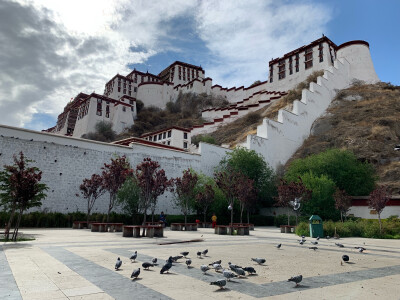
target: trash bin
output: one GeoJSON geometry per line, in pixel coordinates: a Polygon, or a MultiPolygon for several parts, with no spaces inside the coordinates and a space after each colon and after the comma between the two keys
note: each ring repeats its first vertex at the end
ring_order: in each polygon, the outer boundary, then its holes
{"type": "Polygon", "coordinates": [[[312,215],[309,220],[310,233],[310,237],[314,238],[319,237],[323,237],[323,223],[321,218],[317,215],[312,215]]]}

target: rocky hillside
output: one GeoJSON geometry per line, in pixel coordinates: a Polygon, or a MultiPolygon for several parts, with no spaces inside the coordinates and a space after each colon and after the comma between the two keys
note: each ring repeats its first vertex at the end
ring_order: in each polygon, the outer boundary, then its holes
{"type": "Polygon", "coordinates": [[[386,83],[380,83],[372,85],[364,85],[357,83],[350,88],[339,91],[337,96],[334,100],[324,116],[316,120],[312,127],[310,136],[298,150],[291,159],[300,158],[332,148],[350,149],[360,160],[372,163],[375,167],[379,178],[378,183],[386,185],[392,188],[392,193],[397,195],[400,191],[400,150],[395,150],[396,146],[400,144],[400,86],[396,86],[386,83]]]}

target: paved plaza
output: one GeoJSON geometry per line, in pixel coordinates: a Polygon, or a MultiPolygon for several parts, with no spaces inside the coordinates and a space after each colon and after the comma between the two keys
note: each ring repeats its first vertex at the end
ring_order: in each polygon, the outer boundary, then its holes
{"type": "Polygon", "coordinates": [[[357,299],[400,299],[400,240],[380,240],[359,238],[325,239],[320,240],[316,251],[309,249],[313,245],[309,242],[314,239],[308,238],[304,245],[299,245],[297,236],[293,234],[281,234],[278,228],[269,227],[256,228],[249,236],[227,236],[215,235],[212,229],[201,229],[191,232],[178,232],[165,229],[164,238],[123,238],[121,233],[93,233],[88,230],[56,229],[21,229],[24,234],[34,235],[35,241],[15,243],[2,243],[0,247],[0,299],[185,299],[357,299]],[[222,274],[211,270],[204,275],[199,268],[201,264],[206,264],[222,259],[222,266],[228,269],[228,261],[244,267],[253,266],[258,274],[234,279],[226,284],[226,289],[221,289],[208,283],[223,278],[222,274]],[[160,274],[160,269],[168,257],[178,255],[183,251],[189,251],[189,256],[192,260],[192,268],[188,269],[183,258],[174,264],[169,274],[160,274]],[[154,257],[158,258],[159,265],[147,271],[142,268],[142,262],[149,261],[154,257]],[[303,280],[297,288],[293,282],[287,282],[288,277],[303,274],[303,280]],[[139,278],[133,281],[129,278],[133,269],[138,267],[142,270],[139,278]],[[184,241],[194,239],[204,239],[200,242],[159,245],[163,243],[184,241]],[[259,257],[267,259],[263,266],[251,261],[251,257],[259,257]],[[131,263],[129,257],[135,250],[139,252],[137,262],[131,263]],[[115,271],[114,266],[118,256],[123,262],[120,271],[115,271]],[[208,249],[207,257],[197,258],[196,252],[208,249]],[[351,258],[349,263],[341,263],[342,254],[346,254],[351,258]],[[359,253],[355,246],[364,246],[367,250],[363,253],[359,253]],[[335,242],[343,243],[344,248],[335,247],[335,242]],[[279,243],[283,243],[281,249],[274,247],[279,243]]]}

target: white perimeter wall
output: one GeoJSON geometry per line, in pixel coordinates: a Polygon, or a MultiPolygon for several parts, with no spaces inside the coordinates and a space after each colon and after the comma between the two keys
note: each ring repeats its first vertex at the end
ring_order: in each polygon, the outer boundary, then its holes
{"type": "MultiPolygon", "coordinates": [[[[56,211],[64,213],[76,211],[86,212],[86,203],[84,199],[75,195],[79,194],[79,186],[84,178],[88,178],[94,173],[101,174],[101,168],[105,163],[109,163],[111,158],[115,155],[126,155],[133,167],[142,162],[144,158],[148,157],[159,162],[161,166],[165,171],[168,178],[181,176],[185,169],[192,168],[197,171],[201,171],[212,177],[215,167],[228,150],[218,146],[201,143],[199,154],[195,154],[135,144],[130,147],[109,144],[56,135],[0,125],[0,166],[13,163],[13,155],[23,151],[26,157],[35,161],[34,165],[43,171],[43,181],[49,188],[47,195],[40,210],[56,211]]],[[[163,211],[169,214],[177,214],[181,212],[172,204],[173,196],[168,192],[159,197],[156,213],[163,211]]],[[[97,200],[93,212],[106,212],[109,198],[107,193],[97,200]]]]}

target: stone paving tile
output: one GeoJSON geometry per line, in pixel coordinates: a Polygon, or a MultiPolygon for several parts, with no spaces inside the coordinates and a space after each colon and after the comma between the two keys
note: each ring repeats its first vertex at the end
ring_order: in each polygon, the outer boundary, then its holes
{"type": "Polygon", "coordinates": [[[0,283],[2,283],[0,286],[0,299],[8,299],[13,300],[22,299],[20,292],[17,285],[10,267],[6,257],[2,246],[0,246],[0,283]]]}
{"type": "Polygon", "coordinates": [[[101,293],[102,291],[101,289],[95,286],[87,286],[83,287],[67,289],[63,289],[62,291],[65,295],[69,297],[74,296],[79,296],[93,294],[101,293]]]}
{"type": "Polygon", "coordinates": [[[105,268],[91,262],[71,252],[61,248],[51,247],[42,249],[77,273],[85,278],[95,285],[99,287],[108,294],[116,299],[132,299],[133,297],[139,299],[171,299],[144,286],[137,282],[133,282],[129,278],[125,278],[116,272],[105,268]]]}

